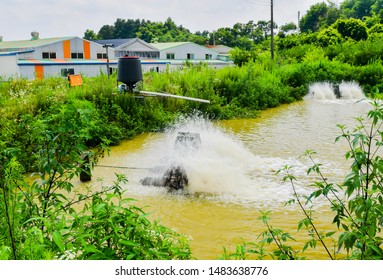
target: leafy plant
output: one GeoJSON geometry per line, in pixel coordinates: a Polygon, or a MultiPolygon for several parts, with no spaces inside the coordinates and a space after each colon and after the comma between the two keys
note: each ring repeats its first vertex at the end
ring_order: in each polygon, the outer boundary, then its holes
{"type": "Polygon", "coordinates": [[[92,104],[83,100],[71,100],[70,102],[53,107],[36,119],[28,118],[28,135],[31,139],[32,149],[25,149],[23,153],[32,152],[28,155],[33,158],[35,172],[32,179],[25,178],[23,165],[17,160],[22,150],[10,147],[9,141],[0,141],[0,259],[189,259],[191,255],[187,238],[157,223],[149,221],[146,214],[139,208],[132,205],[130,200],[124,196],[120,185],[127,181],[123,176],[119,175],[114,185],[94,191],[77,192],[72,180],[83,172],[90,172],[99,157],[107,150],[105,141],[90,151],[85,143],[92,138],[93,131],[99,120],[92,104]]]}
{"type": "MultiPolygon", "coordinates": [[[[314,160],[315,152],[308,150],[304,155],[311,162],[311,166],[307,169],[307,175],[314,175],[318,179],[311,184],[313,191],[307,196],[300,196],[295,186],[296,178],[291,172],[291,166],[286,166],[278,172],[285,174],[283,180],[289,182],[293,190],[293,197],[287,204],[297,203],[305,217],[298,224],[298,230],[306,230],[309,238],[304,244],[302,249],[298,250],[288,245],[288,241],[294,240],[292,236],[280,229],[273,228],[269,221],[269,212],[261,212],[260,218],[266,227],[265,231],[260,235],[261,241],[252,245],[259,250],[248,250],[249,254],[264,258],[267,255],[275,259],[298,259],[309,248],[316,249],[318,245],[323,247],[330,259],[338,259],[340,253],[346,252],[346,258],[362,260],[383,259],[383,239],[381,235],[383,224],[383,158],[380,153],[383,145],[383,103],[376,101],[371,102],[373,109],[368,112],[366,119],[361,117],[357,118],[358,124],[351,132],[344,125],[338,125],[342,133],[335,141],[346,140],[350,150],[345,154],[345,158],[351,162],[350,170],[341,184],[329,181],[321,169],[321,165],[314,160]],[[315,211],[313,207],[318,198],[324,198],[334,215],[333,221],[338,231],[321,231],[314,218],[315,211]],[[265,248],[266,244],[274,244],[276,249],[265,248]]],[[[224,258],[244,256],[238,248],[246,248],[240,244],[235,253],[224,252],[224,258]]]]}

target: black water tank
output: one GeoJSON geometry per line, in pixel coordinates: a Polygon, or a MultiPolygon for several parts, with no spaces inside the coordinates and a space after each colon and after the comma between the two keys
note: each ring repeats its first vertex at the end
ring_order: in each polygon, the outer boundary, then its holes
{"type": "Polygon", "coordinates": [[[133,85],[137,83],[138,82],[143,80],[142,75],[141,61],[138,57],[126,56],[122,57],[120,57],[118,61],[118,81],[119,81],[128,85],[133,85]]]}

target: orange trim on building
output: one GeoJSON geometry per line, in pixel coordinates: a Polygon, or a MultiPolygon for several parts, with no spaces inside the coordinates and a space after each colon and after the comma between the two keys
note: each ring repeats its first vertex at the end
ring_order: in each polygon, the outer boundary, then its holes
{"type": "Polygon", "coordinates": [[[34,66],[35,70],[35,75],[36,79],[43,79],[44,77],[44,69],[43,65],[36,65],[34,66]]]}
{"type": "Polygon", "coordinates": [[[91,57],[91,53],[90,42],[88,41],[83,41],[84,53],[84,59],[90,59],[91,57]]]}
{"type": "Polygon", "coordinates": [[[69,59],[71,58],[71,49],[70,40],[67,40],[63,41],[63,52],[64,58],[69,59]]]}

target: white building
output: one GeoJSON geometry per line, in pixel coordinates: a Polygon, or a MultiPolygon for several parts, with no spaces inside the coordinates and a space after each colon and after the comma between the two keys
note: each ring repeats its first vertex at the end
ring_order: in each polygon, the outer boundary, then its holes
{"type": "Polygon", "coordinates": [[[18,61],[17,56],[17,52],[0,52],[0,80],[3,79],[5,80],[11,78],[16,78],[20,76],[19,74],[18,61]]]}
{"type": "Polygon", "coordinates": [[[125,39],[113,39],[97,40],[93,42],[103,45],[108,45],[113,46],[115,52],[114,55],[116,59],[125,56],[130,56],[139,57],[141,60],[142,71],[145,72],[152,71],[161,72],[165,70],[171,62],[168,61],[160,60],[160,51],[156,48],[150,44],[138,38],[129,38],[125,39]]]}
{"type": "Polygon", "coordinates": [[[156,48],[160,51],[160,59],[168,61],[172,68],[178,68],[183,66],[187,62],[194,64],[205,63],[211,67],[220,68],[226,66],[234,65],[232,61],[222,60],[219,52],[191,42],[174,42],[172,43],[152,43],[151,45],[156,48]]]}
{"type": "MultiPolygon", "coordinates": [[[[67,37],[49,38],[39,39],[35,32],[35,36],[30,40],[0,42],[0,76],[4,79],[12,77],[16,78],[20,77],[28,79],[41,78],[55,76],[67,76],[67,74],[81,74],[89,76],[94,76],[107,71],[105,58],[106,50],[102,45],[76,37],[67,37]]],[[[110,64],[111,68],[117,68],[117,62],[113,61],[114,57],[114,50],[109,48],[108,54],[111,59],[110,64]]]]}
{"type": "Polygon", "coordinates": [[[102,45],[108,44],[112,46],[115,50],[115,57],[117,58],[125,56],[136,56],[142,59],[158,59],[160,54],[159,50],[148,43],[138,38],[129,38],[125,39],[113,39],[99,40],[93,41],[102,45]]]}
{"type": "Polygon", "coordinates": [[[160,51],[160,59],[173,60],[214,60],[218,58],[218,53],[214,51],[194,43],[188,42],[174,42],[172,43],[152,43],[151,45],[156,48],[160,51]]]}
{"type": "Polygon", "coordinates": [[[221,60],[225,61],[229,61],[231,60],[230,56],[230,52],[232,49],[233,48],[223,45],[207,45],[206,47],[215,51],[218,52],[218,59],[221,60]]]}
{"type": "Polygon", "coordinates": [[[90,77],[109,72],[117,68],[117,58],[127,55],[140,57],[143,72],[150,71],[162,72],[169,67],[174,69],[181,68],[186,62],[195,64],[206,63],[212,67],[218,68],[234,64],[232,62],[222,58],[220,52],[189,42],[163,43],[149,44],[137,38],[129,39],[120,39],[92,41],[76,37],[39,38],[37,32],[33,32],[31,40],[9,41],[0,41],[0,80],[6,80],[10,78],[21,78],[30,79],[57,76],[65,77],[69,74],[81,74],[90,77]]]}

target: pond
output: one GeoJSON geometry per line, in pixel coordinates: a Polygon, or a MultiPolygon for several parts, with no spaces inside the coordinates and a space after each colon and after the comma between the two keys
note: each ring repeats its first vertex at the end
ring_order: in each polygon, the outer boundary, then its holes
{"type": "MultiPolygon", "coordinates": [[[[276,172],[286,165],[292,166],[292,171],[297,178],[296,188],[301,195],[309,194],[312,190],[310,183],[314,178],[305,176],[309,164],[308,160],[300,156],[308,149],[316,152],[316,160],[322,164],[325,175],[330,180],[340,183],[347,173],[349,163],[343,158],[347,148],[346,142],[335,143],[335,138],[341,134],[337,124],[343,124],[352,129],[356,123],[355,118],[364,115],[372,107],[355,84],[343,85],[344,99],[338,99],[328,94],[328,84],[316,84],[311,87],[308,96],[299,102],[264,111],[255,119],[242,119],[212,122],[197,115],[181,119],[166,132],[143,134],[116,147],[112,147],[110,156],[101,159],[93,174],[93,181],[89,184],[98,185],[96,178],[102,178],[104,184],[112,182],[116,173],[125,174],[129,181],[124,187],[128,196],[137,199],[136,203],[150,213],[152,219],[158,219],[161,223],[190,237],[193,256],[198,259],[215,259],[223,253],[223,246],[232,251],[241,240],[255,241],[265,227],[259,219],[260,211],[272,211],[270,223],[276,228],[280,228],[297,238],[290,244],[297,250],[302,248],[303,240],[308,240],[307,232],[297,232],[298,221],[304,217],[296,205],[285,206],[285,202],[292,198],[292,185],[282,182],[282,175],[276,172]],[[188,187],[181,191],[171,192],[164,188],[152,186],[143,186],[140,182],[145,176],[156,176],[160,166],[169,166],[174,163],[181,164],[186,171],[189,181],[188,187]],[[202,142],[197,149],[180,149],[175,147],[175,140],[179,131],[199,133],[202,142]],[[114,168],[106,166],[125,167],[114,168]]],[[[328,206],[320,199],[315,206],[318,225],[321,231],[335,229],[331,223],[332,217],[328,206]]],[[[306,256],[310,259],[327,259],[325,252],[319,244],[317,250],[308,250],[306,256]]]]}

